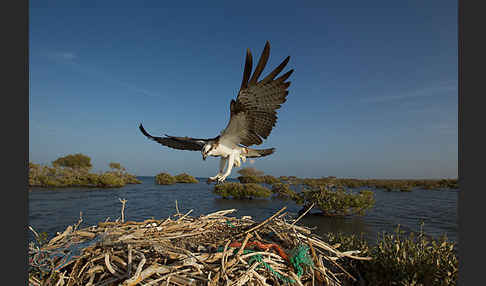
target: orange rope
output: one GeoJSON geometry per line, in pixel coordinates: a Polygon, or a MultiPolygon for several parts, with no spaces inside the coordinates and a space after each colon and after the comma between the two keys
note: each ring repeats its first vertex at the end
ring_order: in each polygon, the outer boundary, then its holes
{"type": "MultiPolygon", "coordinates": [[[[267,250],[273,247],[279,254],[282,258],[288,262],[289,262],[289,260],[288,256],[282,248],[278,245],[273,243],[269,244],[264,244],[258,241],[255,241],[247,243],[245,247],[246,247],[254,245],[261,249],[266,250],[267,250]]],[[[238,242],[233,242],[228,246],[231,247],[241,247],[242,243],[238,242]]]]}

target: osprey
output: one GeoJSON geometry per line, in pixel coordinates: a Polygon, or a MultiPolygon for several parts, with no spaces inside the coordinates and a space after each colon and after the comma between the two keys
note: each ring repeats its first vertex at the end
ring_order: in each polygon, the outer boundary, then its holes
{"type": "Polygon", "coordinates": [[[256,67],[252,75],[252,53],[247,49],[242,82],[236,100],[232,99],[230,103],[230,119],[225,129],[217,137],[205,139],[186,137],[178,137],[165,134],[165,137],[158,137],[150,135],[140,123],[139,129],[148,138],[171,148],[182,150],[201,151],[203,161],[209,156],[220,157],[219,171],[216,176],[210,177],[209,181],[223,182],[231,173],[233,166],[238,167],[248,158],[264,157],[273,153],[276,148],[262,149],[248,148],[252,145],[260,145],[270,134],[277,121],[277,111],[286,100],[290,84],[287,80],[292,73],[293,69],[276,78],[288,63],[290,57],[285,58],[282,63],[264,78],[259,80],[269,57],[270,45],[267,41],[256,67]]]}

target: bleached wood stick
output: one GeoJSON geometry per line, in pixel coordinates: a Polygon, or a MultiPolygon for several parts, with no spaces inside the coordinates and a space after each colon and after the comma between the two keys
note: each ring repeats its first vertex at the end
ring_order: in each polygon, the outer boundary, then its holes
{"type": "Polygon", "coordinates": [[[124,199],[122,200],[120,197],[119,200],[122,204],[121,215],[121,222],[124,223],[124,213],[125,205],[127,201],[128,200],[124,199]]]}

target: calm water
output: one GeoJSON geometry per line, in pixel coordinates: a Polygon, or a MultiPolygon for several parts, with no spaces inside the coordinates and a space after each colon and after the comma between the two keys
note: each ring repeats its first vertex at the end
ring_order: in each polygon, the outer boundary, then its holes
{"type": "MultiPolygon", "coordinates": [[[[177,199],[180,212],[184,213],[194,209],[190,216],[197,216],[215,211],[234,208],[239,210],[229,216],[239,216],[250,215],[256,220],[262,220],[272,215],[282,207],[286,205],[290,215],[296,216],[301,207],[292,202],[275,199],[229,200],[222,199],[212,193],[213,185],[207,185],[204,178],[199,178],[200,184],[179,184],[167,186],[156,185],[153,177],[138,177],[144,183],[113,189],[72,188],[49,189],[32,188],[29,193],[29,223],[37,232],[47,232],[51,238],[55,233],[64,231],[67,226],[78,221],[80,212],[84,213],[82,227],[87,227],[109,218],[113,221],[120,217],[121,205],[118,198],[127,199],[125,211],[125,220],[142,220],[150,218],[160,219],[175,214],[175,203],[177,199]]],[[[398,224],[405,231],[419,231],[421,221],[425,222],[424,230],[427,235],[439,237],[446,233],[449,240],[457,241],[458,231],[457,201],[458,197],[458,190],[415,190],[410,193],[402,192],[388,192],[374,189],[376,204],[366,215],[341,218],[328,218],[317,215],[306,216],[299,224],[316,227],[315,232],[319,234],[338,231],[350,234],[364,233],[367,240],[372,243],[376,242],[377,235],[383,231],[393,231],[398,224]]]]}

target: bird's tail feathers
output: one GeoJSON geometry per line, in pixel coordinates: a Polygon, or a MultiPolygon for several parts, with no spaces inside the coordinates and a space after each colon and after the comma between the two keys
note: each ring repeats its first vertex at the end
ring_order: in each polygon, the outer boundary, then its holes
{"type": "Polygon", "coordinates": [[[267,156],[275,152],[275,148],[262,149],[258,149],[246,148],[248,151],[248,152],[245,156],[245,157],[250,158],[254,158],[267,156]]]}

